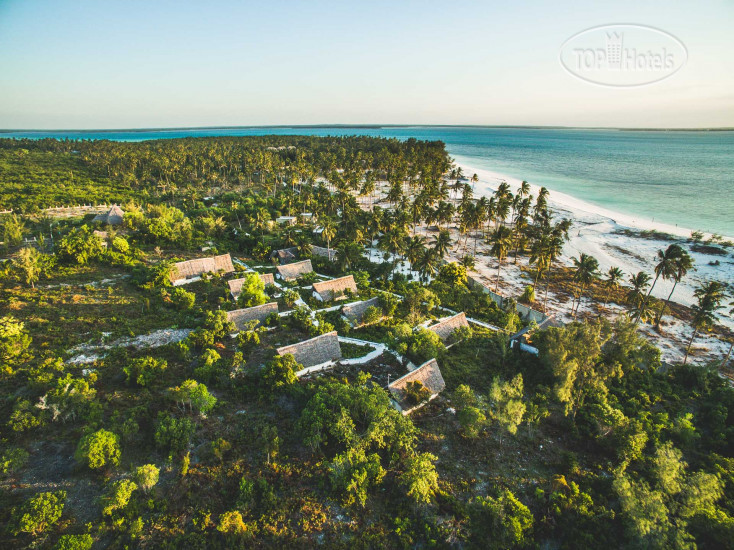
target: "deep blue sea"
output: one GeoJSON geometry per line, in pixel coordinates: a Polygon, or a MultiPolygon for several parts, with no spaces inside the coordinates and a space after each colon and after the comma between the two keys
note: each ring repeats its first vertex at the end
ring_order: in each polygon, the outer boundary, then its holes
{"type": "Polygon", "coordinates": [[[502,174],[567,194],[604,208],[648,220],[734,236],[734,131],[643,131],[575,129],[471,127],[417,127],[273,127],[100,131],[24,131],[0,132],[0,137],[103,139],[127,141],[189,137],[262,135],[266,134],[351,135],[359,134],[404,139],[442,140],[452,156],[469,166],[502,174]]]}

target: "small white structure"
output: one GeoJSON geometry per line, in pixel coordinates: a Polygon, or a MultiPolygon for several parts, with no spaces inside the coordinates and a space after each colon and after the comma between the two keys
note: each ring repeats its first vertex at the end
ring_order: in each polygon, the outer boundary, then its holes
{"type": "Polygon", "coordinates": [[[297,218],[293,216],[281,216],[275,219],[278,224],[285,225],[293,225],[297,222],[297,218]]]}

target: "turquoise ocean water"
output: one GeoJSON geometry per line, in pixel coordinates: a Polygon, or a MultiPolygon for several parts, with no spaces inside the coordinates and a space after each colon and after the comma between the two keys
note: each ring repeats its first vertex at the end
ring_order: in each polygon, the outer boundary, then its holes
{"type": "Polygon", "coordinates": [[[664,223],[734,236],[734,131],[645,131],[531,128],[463,127],[341,127],[273,127],[98,131],[22,131],[0,132],[0,137],[99,139],[130,141],[187,137],[262,135],[266,134],[351,135],[360,134],[401,139],[413,138],[445,141],[449,153],[467,165],[530,181],[610,210],[664,223]]]}

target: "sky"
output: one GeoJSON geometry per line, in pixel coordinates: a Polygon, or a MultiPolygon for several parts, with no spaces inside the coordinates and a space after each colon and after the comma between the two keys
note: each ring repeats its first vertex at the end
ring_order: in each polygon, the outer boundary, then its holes
{"type": "Polygon", "coordinates": [[[694,2],[646,0],[582,1],[358,1],[216,1],[0,0],[0,129],[76,129],[331,124],[549,125],[625,127],[734,127],[734,4],[731,0],[694,2]],[[688,49],[688,62],[669,79],[647,86],[621,89],[601,87],[573,78],[559,64],[559,49],[568,38],[587,28],[616,23],[634,23],[659,28],[677,37],[688,49]]]}

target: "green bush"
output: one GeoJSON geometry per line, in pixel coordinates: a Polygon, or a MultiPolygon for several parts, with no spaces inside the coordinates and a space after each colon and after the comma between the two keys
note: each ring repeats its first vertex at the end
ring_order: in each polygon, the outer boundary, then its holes
{"type": "Polygon", "coordinates": [[[87,435],[82,438],[79,443],[75,455],[77,460],[93,469],[98,469],[109,465],[116,466],[119,464],[120,454],[119,438],[115,433],[102,429],[87,435]]]}
{"type": "Polygon", "coordinates": [[[39,493],[24,503],[18,512],[16,533],[27,533],[32,535],[36,535],[41,533],[58,522],[62,514],[66,497],[65,491],[39,493]]]}

